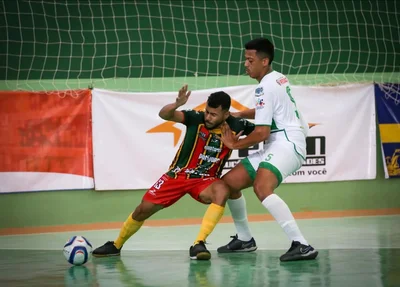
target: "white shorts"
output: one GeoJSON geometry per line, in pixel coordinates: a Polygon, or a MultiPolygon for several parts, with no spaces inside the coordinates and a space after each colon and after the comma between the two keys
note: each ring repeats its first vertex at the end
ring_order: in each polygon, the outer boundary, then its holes
{"type": "Polygon", "coordinates": [[[305,161],[304,156],[299,153],[295,148],[295,144],[293,142],[281,140],[282,141],[276,141],[270,142],[264,145],[264,149],[250,155],[241,161],[252,179],[254,180],[257,172],[258,168],[265,168],[273,172],[276,176],[278,180],[278,185],[287,177],[292,173],[299,169],[305,161]]]}

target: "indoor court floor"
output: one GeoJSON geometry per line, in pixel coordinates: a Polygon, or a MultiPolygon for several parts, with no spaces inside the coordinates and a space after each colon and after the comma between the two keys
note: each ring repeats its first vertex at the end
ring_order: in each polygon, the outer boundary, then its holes
{"type": "Polygon", "coordinates": [[[216,249],[230,240],[229,236],[234,234],[234,225],[230,223],[219,224],[208,239],[207,246],[212,255],[211,261],[195,261],[188,258],[188,250],[199,229],[198,225],[167,227],[144,227],[126,243],[120,257],[100,258],[91,258],[89,262],[82,266],[72,266],[64,258],[62,248],[67,239],[73,235],[84,235],[95,248],[109,240],[114,240],[120,230],[108,230],[50,233],[8,236],[0,236],[0,286],[173,286],[177,287],[194,286],[339,286],[400,286],[400,215],[383,216],[355,217],[297,220],[298,224],[309,243],[319,250],[319,255],[316,260],[310,261],[281,263],[278,257],[288,249],[290,243],[286,236],[275,221],[251,222],[251,228],[259,249],[254,253],[218,254],[216,249]]]}

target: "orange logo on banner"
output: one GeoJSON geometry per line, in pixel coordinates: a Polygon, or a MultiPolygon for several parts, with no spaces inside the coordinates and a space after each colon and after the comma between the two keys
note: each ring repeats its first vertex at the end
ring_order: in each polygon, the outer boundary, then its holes
{"type": "MultiPolygon", "coordinates": [[[[174,136],[174,145],[175,147],[178,143],[182,132],[179,128],[175,127],[175,122],[168,121],[146,131],[146,133],[172,133],[174,136]]],[[[231,106],[237,110],[240,111],[247,110],[248,108],[233,99],[231,99],[231,106]]],[[[197,110],[200,111],[205,109],[206,105],[206,103],[202,103],[201,105],[195,107],[193,110],[197,110]]]]}
{"type": "Polygon", "coordinates": [[[70,174],[93,177],[92,145],[91,110],[91,90],[74,90],[72,91],[36,92],[20,91],[6,91],[0,92],[0,172],[42,172],[70,174]]]}
{"type": "MultiPolygon", "coordinates": [[[[174,136],[174,145],[175,147],[178,143],[182,132],[183,131],[175,126],[175,122],[168,121],[166,122],[161,124],[156,126],[156,127],[150,129],[145,133],[172,133],[174,136]]],[[[237,110],[239,111],[243,111],[248,109],[247,107],[241,104],[235,100],[231,98],[231,106],[237,110]]],[[[206,103],[202,103],[201,105],[195,107],[194,110],[198,110],[200,111],[205,109],[206,105],[206,103]]],[[[311,128],[320,124],[316,123],[309,123],[309,128],[311,128]]]]}

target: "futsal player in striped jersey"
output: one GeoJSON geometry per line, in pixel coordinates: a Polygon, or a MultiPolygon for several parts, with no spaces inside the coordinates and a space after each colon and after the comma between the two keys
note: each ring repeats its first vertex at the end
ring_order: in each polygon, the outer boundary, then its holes
{"type": "Polygon", "coordinates": [[[227,124],[237,139],[241,134],[248,135],[254,130],[254,124],[246,120],[231,116],[229,111],[231,103],[231,99],[229,95],[222,91],[210,94],[207,101],[205,111],[183,110],[176,110],[187,102],[191,94],[186,84],[179,91],[175,102],[165,106],[159,111],[159,116],[165,120],[180,123],[186,125],[186,134],[169,168],[144,195],[142,201],[128,217],[124,223],[117,238],[113,241],[109,241],[92,252],[93,256],[98,257],[120,255],[121,250],[126,241],[140,229],[144,221],[160,210],[171,206],[186,194],[198,201],[209,205],[203,218],[199,233],[189,251],[191,259],[208,260],[212,257],[205,245],[205,241],[223,215],[226,201],[229,196],[229,188],[220,178],[222,170],[232,151],[221,140],[222,133],[221,124],[227,124]]]}

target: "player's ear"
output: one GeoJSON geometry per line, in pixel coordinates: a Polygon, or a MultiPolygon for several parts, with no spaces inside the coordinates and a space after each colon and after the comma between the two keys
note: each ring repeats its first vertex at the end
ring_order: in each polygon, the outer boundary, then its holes
{"type": "Polygon", "coordinates": [[[270,61],[271,60],[267,57],[263,58],[262,62],[263,60],[263,66],[265,67],[269,65],[270,61]]]}
{"type": "Polygon", "coordinates": [[[229,110],[225,112],[224,115],[224,121],[228,118],[230,114],[229,110]]]}

